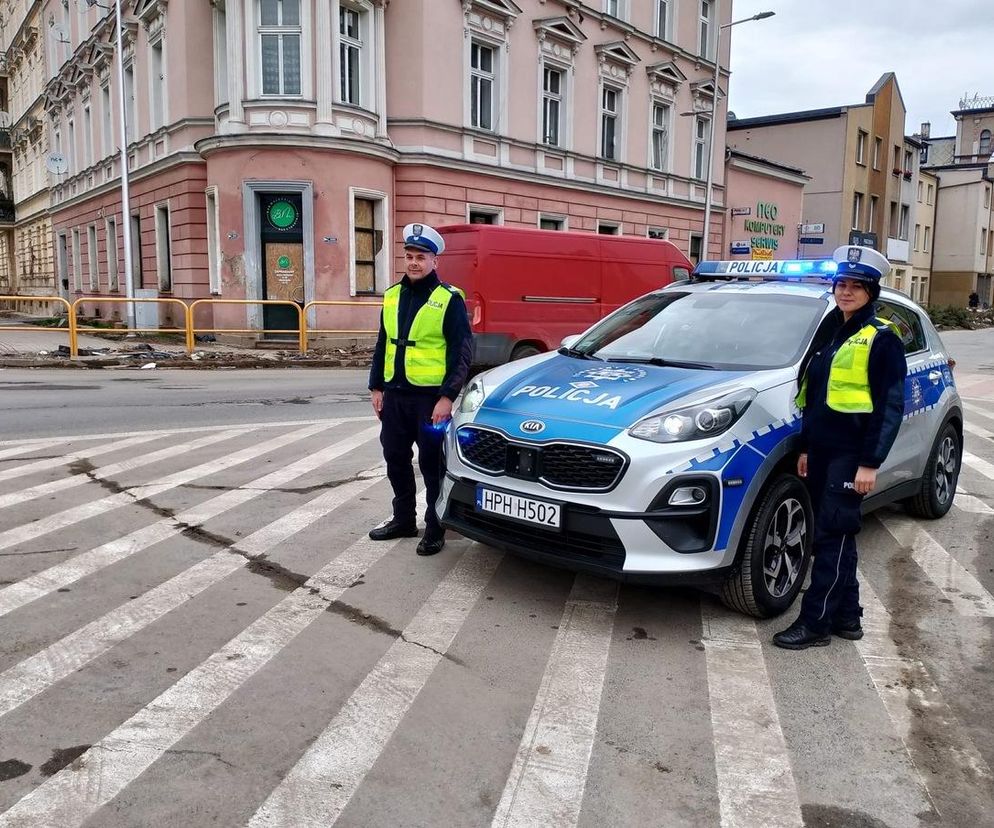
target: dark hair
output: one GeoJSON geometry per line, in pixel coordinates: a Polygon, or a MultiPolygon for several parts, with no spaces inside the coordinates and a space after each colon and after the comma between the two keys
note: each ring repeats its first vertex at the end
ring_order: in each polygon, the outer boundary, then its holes
{"type": "Polygon", "coordinates": [[[837,277],[833,282],[832,289],[833,294],[840,278],[847,278],[860,283],[868,294],[871,303],[875,302],[879,299],[881,292],[881,287],[879,281],[872,281],[846,276],[837,277]]]}

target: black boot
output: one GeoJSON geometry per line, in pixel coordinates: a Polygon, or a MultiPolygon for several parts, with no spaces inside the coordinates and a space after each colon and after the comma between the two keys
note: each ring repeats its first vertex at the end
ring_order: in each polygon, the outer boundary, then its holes
{"type": "Polygon", "coordinates": [[[849,621],[832,623],[832,633],[838,637],[854,641],[859,640],[865,635],[861,625],[860,618],[849,621]]]}
{"type": "Polygon", "coordinates": [[[415,521],[401,521],[396,518],[392,518],[391,520],[384,524],[369,531],[369,537],[374,540],[379,541],[405,537],[416,537],[418,533],[417,527],[415,521]]]}
{"type": "Polygon", "coordinates": [[[417,554],[420,556],[429,556],[434,555],[441,551],[445,543],[445,531],[440,528],[432,530],[426,529],[424,536],[417,547],[417,554]]]}
{"type": "Polygon", "coordinates": [[[812,646],[827,646],[831,640],[831,636],[827,633],[819,633],[808,628],[802,620],[798,619],[786,629],[773,636],[773,643],[778,647],[795,650],[805,649],[812,646]]]}

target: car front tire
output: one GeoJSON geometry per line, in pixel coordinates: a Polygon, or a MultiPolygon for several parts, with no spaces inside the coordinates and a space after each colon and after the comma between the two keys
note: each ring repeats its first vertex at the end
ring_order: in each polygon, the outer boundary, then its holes
{"type": "Polygon", "coordinates": [[[752,516],[748,534],[744,540],[738,567],[722,585],[720,594],[723,602],[730,608],[758,618],[769,618],[781,614],[791,606],[801,589],[810,561],[813,536],[813,515],[807,490],[801,480],[793,474],[782,474],[766,487],[752,516]]]}
{"type": "Polygon", "coordinates": [[[912,515],[929,519],[936,519],[945,515],[951,507],[954,499],[961,463],[961,452],[959,435],[952,423],[946,423],[935,440],[923,473],[919,492],[906,501],[907,509],[912,515]]]}

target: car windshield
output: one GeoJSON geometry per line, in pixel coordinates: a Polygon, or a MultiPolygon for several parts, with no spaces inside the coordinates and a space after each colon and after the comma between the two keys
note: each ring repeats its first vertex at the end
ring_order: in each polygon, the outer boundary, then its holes
{"type": "Polygon", "coordinates": [[[827,301],[818,297],[717,290],[701,292],[668,291],[646,295],[626,305],[594,327],[573,345],[573,351],[606,360],[640,362],[724,370],[758,370],[785,367],[799,360],[827,307],[827,301]]]}

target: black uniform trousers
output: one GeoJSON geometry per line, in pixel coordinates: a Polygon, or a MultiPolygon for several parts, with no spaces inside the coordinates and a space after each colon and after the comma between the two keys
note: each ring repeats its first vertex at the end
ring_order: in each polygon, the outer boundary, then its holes
{"type": "Polygon", "coordinates": [[[800,619],[812,631],[822,633],[829,632],[833,624],[842,624],[856,620],[862,615],[857,577],[857,550],[855,538],[862,526],[861,508],[862,496],[854,490],[854,481],[859,462],[856,455],[839,454],[837,449],[833,450],[811,446],[808,452],[808,470],[807,483],[812,502],[815,519],[811,581],[802,601],[800,619]]]}
{"type": "Polygon", "coordinates": [[[416,442],[419,452],[419,467],[426,485],[427,507],[425,515],[426,536],[440,536],[442,531],[436,509],[444,469],[442,450],[444,431],[432,427],[431,416],[438,398],[431,394],[388,389],[384,392],[381,416],[381,432],[380,439],[387,468],[387,475],[394,492],[393,504],[393,518],[399,522],[412,525],[416,524],[416,484],[412,462],[413,454],[412,447],[416,442]]]}

